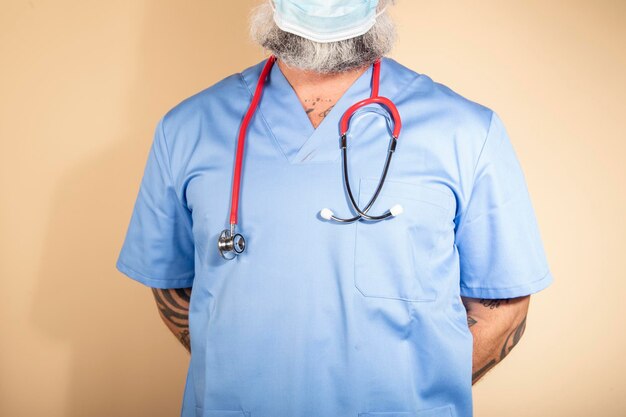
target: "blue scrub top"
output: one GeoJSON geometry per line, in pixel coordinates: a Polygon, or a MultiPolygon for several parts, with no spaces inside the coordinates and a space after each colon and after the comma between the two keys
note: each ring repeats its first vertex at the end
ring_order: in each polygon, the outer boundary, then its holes
{"type": "MultiPolygon", "coordinates": [[[[148,286],[159,288],[193,287],[190,309],[191,354],[182,407],[182,417],[442,417],[471,416],[472,339],[461,297],[506,298],[532,294],[553,282],[522,170],[501,119],[490,109],[465,98],[445,86],[386,57],[382,60],[380,94],[396,102],[404,125],[385,185],[371,213],[377,214],[399,203],[405,210],[400,216],[376,223],[337,224],[323,220],[318,212],[326,206],[342,217],[352,216],[342,179],[338,126],[342,113],[352,104],[370,95],[371,66],[344,94],[317,129],[313,128],[298,98],[277,65],[272,68],[261,102],[249,128],[241,189],[239,232],[247,238],[246,253],[229,262],[219,256],[216,243],[219,233],[228,226],[232,174],[238,128],[249,103],[264,61],[233,75],[179,103],[159,120],[124,243],[115,266],[124,274],[148,286]]],[[[349,139],[350,177],[362,207],[370,198],[380,175],[388,145],[390,120],[375,104],[361,111],[352,118],[349,139]]]]}

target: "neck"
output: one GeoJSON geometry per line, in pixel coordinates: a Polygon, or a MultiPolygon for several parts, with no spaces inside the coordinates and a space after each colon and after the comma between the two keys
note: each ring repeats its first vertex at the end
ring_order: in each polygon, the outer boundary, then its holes
{"type": "Polygon", "coordinates": [[[330,84],[331,85],[336,85],[348,83],[351,84],[362,74],[368,69],[369,65],[362,66],[356,69],[343,72],[326,74],[313,71],[305,70],[294,67],[287,66],[282,60],[277,60],[277,63],[284,75],[292,86],[295,87],[305,88],[311,86],[318,88],[322,85],[330,84]]]}
{"type": "Polygon", "coordinates": [[[311,122],[315,128],[319,125],[339,99],[352,84],[368,69],[368,65],[352,70],[339,73],[325,74],[309,71],[287,66],[282,60],[277,60],[277,64],[285,77],[295,92],[308,115],[311,122]]]}

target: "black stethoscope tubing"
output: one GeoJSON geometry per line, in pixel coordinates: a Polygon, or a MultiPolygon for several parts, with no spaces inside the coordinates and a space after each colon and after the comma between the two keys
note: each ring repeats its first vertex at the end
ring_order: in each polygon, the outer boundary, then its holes
{"type": "Polygon", "coordinates": [[[370,221],[379,221],[391,217],[392,213],[388,210],[381,215],[375,216],[371,216],[367,214],[376,201],[381,191],[388,173],[390,164],[397,142],[396,138],[392,136],[386,158],[382,173],[374,193],[365,207],[362,210],[357,203],[351,188],[350,183],[348,169],[347,146],[347,139],[345,133],[341,139],[342,165],[344,183],[350,201],[352,206],[357,213],[356,216],[349,218],[341,218],[333,215],[331,219],[338,222],[345,223],[351,223],[363,219],[370,221]]]}

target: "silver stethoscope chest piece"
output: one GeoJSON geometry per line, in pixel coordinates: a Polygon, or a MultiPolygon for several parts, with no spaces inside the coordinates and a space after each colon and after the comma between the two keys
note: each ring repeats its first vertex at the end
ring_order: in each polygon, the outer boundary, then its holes
{"type": "Polygon", "coordinates": [[[244,252],[245,248],[245,239],[242,235],[238,233],[234,233],[234,229],[231,231],[230,229],[226,229],[221,232],[218,241],[218,249],[221,256],[227,260],[231,260],[240,254],[244,252]]]}

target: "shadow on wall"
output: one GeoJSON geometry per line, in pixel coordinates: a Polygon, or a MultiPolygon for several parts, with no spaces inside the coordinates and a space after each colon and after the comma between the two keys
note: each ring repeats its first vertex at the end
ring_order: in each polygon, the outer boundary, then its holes
{"type": "MultiPolygon", "coordinates": [[[[141,33],[135,62],[122,62],[129,72],[127,85],[116,86],[128,92],[124,106],[93,115],[94,126],[102,125],[102,117],[109,118],[107,125],[120,127],[114,131],[110,149],[88,159],[71,169],[55,191],[33,305],[31,321],[46,337],[70,344],[71,358],[63,415],[70,417],[153,416],[173,416],[179,414],[188,362],[188,354],[161,323],[149,289],[118,273],[114,266],[128,224],[154,130],[159,117],[181,100],[232,73],[260,61],[263,55],[247,38],[247,16],[251,3],[236,7],[201,1],[183,2],[156,2],[146,1],[140,14],[141,33]]],[[[80,140],[88,140],[90,132],[67,132],[80,140]]],[[[65,383],[60,375],[57,383],[65,383]]]]}

